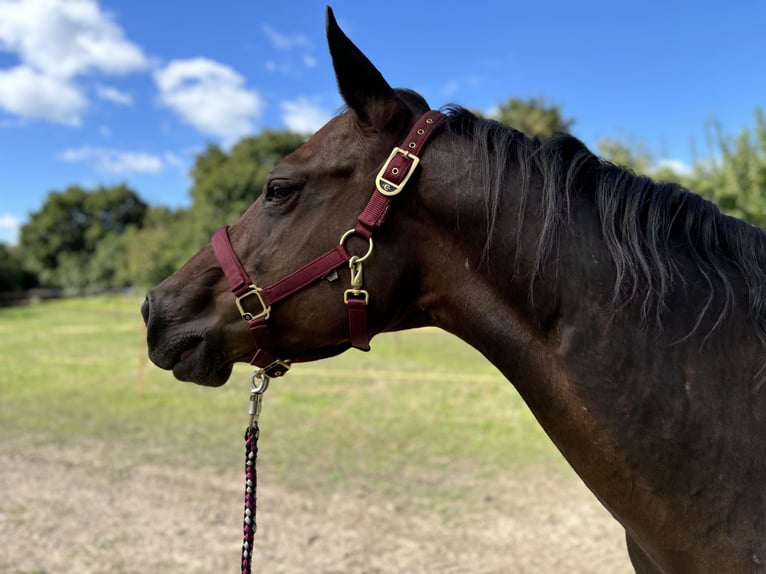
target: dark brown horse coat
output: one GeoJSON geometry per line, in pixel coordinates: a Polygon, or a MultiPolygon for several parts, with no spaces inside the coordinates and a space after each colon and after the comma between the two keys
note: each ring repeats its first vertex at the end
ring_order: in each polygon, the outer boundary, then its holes
{"type": "MultiPolygon", "coordinates": [[[[713,205],[673,184],[657,184],[599,160],[572,136],[559,135],[543,143],[454,107],[425,151],[418,172],[392,206],[389,218],[375,235],[375,251],[364,267],[364,284],[369,293],[369,334],[433,324],[454,333],[482,352],[514,384],[552,440],[596,496],[625,527],[631,559],[638,573],[762,572],[766,558],[766,407],[764,325],[766,236],[761,230],[720,214],[713,205]]],[[[270,284],[335,245],[368,201],[376,172],[427,105],[417,93],[391,89],[377,70],[343,34],[328,11],[328,39],[339,86],[348,108],[275,166],[263,194],[229,230],[233,247],[259,285],[270,284]]],[[[225,383],[235,361],[250,361],[254,346],[210,247],[206,247],[149,294],[143,308],[151,360],[183,379],[212,386],[225,383]]],[[[348,288],[349,272],[342,269],[338,282],[319,281],[273,307],[268,323],[278,351],[285,360],[320,349],[344,349],[349,339],[343,292],[348,288]]]]}

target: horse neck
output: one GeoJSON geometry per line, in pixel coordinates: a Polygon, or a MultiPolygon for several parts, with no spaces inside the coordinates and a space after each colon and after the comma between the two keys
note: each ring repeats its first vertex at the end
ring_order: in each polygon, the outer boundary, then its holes
{"type": "MultiPolygon", "coordinates": [[[[568,298],[560,292],[560,266],[540,263],[540,239],[546,223],[535,216],[541,212],[543,198],[541,174],[527,169],[511,172],[506,182],[507,187],[494,197],[488,198],[487,181],[493,179],[470,159],[475,150],[470,141],[456,138],[445,142],[436,140],[427,165],[422,172],[418,201],[425,206],[422,237],[429,237],[428,241],[418,241],[422,254],[422,296],[418,306],[426,309],[432,323],[458,336],[482,352],[520,390],[531,407],[567,402],[565,398],[553,396],[563,387],[556,382],[564,380],[556,347],[551,345],[551,331],[557,328],[557,321],[568,298]],[[541,380],[551,382],[545,385],[538,384],[541,380]]],[[[607,272],[608,266],[589,270],[595,275],[607,272]]]]}
{"type": "MultiPolygon", "coordinates": [[[[733,308],[733,316],[716,336],[736,341],[737,345],[705,346],[705,335],[714,319],[681,342],[692,324],[668,324],[659,329],[644,323],[640,300],[614,311],[613,298],[614,270],[593,205],[584,201],[571,204],[572,222],[557,240],[557,249],[548,255],[547,264],[539,265],[538,239],[544,223],[534,219],[544,200],[538,173],[527,173],[530,182],[522,233],[514,236],[520,205],[515,190],[522,182],[512,179],[496,217],[491,244],[486,242],[487,225],[481,178],[455,160],[455,153],[469,154],[469,148],[460,150],[460,141],[435,149],[434,162],[444,164],[422,174],[420,194],[429,211],[428,234],[431,242],[421,241],[424,261],[419,306],[427,312],[431,323],[452,332],[479,350],[513,383],[555,444],[600,499],[627,525],[651,529],[634,510],[655,502],[651,497],[655,486],[672,483],[680,490],[695,488],[682,464],[672,468],[662,456],[681,461],[692,446],[684,441],[714,441],[721,429],[710,422],[713,408],[736,420],[750,415],[749,386],[763,351],[744,309],[733,308]],[[662,424],[668,425],[664,432],[675,436],[659,450],[651,438],[662,424]],[[621,490],[624,484],[643,485],[627,498],[621,490]],[[732,381],[726,388],[719,381],[732,381]]],[[[714,465],[700,459],[701,472],[714,472],[714,465]]],[[[674,303],[683,309],[683,292],[674,303]]]]}

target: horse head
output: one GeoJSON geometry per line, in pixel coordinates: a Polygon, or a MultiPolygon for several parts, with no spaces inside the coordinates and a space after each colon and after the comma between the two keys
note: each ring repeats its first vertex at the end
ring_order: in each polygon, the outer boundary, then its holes
{"type": "MultiPolygon", "coordinates": [[[[245,273],[259,286],[274,284],[336,245],[347,251],[353,263],[372,250],[372,239],[346,230],[353,229],[375,186],[375,177],[394,146],[400,143],[418,117],[429,109],[424,99],[413,92],[392,89],[380,73],[341,30],[328,7],[327,36],[338,86],[347,108],[272,168],[262,194],[225,234],[245,273]]],[[[418,206],[413,200],[419,177],[417,173],[408,184],[407,193],[396,199],[396,215],[374,235],[375,248],[364,263],[363,291],[361,265],[342,265],[269,308],[267,320],[274,353],[284,364],[301,357],[328,356],[347,350],[351,343],[346,307],[350,286],[366,296],[366,329],[369,336],[385,330],[416,326],[425,323],[417,304],[418,261],[412,246],[418,242],[418,206]]],[[[213,247],[205,246],[176,272],[150,291],[142,307],[151,361],[165,369],[171,369],[178,379],[214,386],[226,383],[234,363],[251,361],[254,351],[253,337],[243,316],[263,314],[268,305],[258,296],[242,297],[239,311],[213,247]]]]}

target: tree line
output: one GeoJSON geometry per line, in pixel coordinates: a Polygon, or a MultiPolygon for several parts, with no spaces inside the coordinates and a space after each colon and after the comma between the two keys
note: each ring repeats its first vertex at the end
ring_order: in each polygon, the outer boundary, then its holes
{"type": "MultiPolygon", "coordinates": [[[[280,159],[301,145],[305,139],[303,135],[282,131],[265,131],[257,136],[243,138],[228,151],[210,143],[196,158],[191,170],[190,207],[175,210],[147,204],[136,191],[124,184],[87,189],[77,185],[50,192],[43,205],[21,228],[19,244],[12,247],[0,244],[0,293],[25,290],[37,286],[75,290],[138,287],[154,285],[179,267],[206,242],[217,227],[238,218],[260,194],[271,167],[280,159]]],[[[735,135],[726,135],[718,124],[709,125],[708,156],[694,160],[691,173],[677,173],[669,166],[658,165],[654,156],[644,145],[607,138],[599,142],[597,152],[606,159],[658,180],[675,181],[713,201],[724,211],[766,229],[766,115],[760,107],[754,113],[754,125],[735,135]]],[[[545,138],[557,132],[569,131],[575,121],[563,115],[560,107],[541,98],[526,99],[512,98],[497,108],[491,117],[535,137],[545,138]]]]}

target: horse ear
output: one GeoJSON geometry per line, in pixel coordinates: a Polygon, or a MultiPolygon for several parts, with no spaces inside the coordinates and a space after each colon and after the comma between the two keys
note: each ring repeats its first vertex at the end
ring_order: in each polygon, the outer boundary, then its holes
{"type": "Polygon", "coordinates": [[[380,130],[388,128],[402,107],[401,102],[394,91],[375,67],[339,27],[331,8],[327,6],[326,18],[327,38],[340,93],[348,107],[355,112],[362,122],[380,130]]]}

